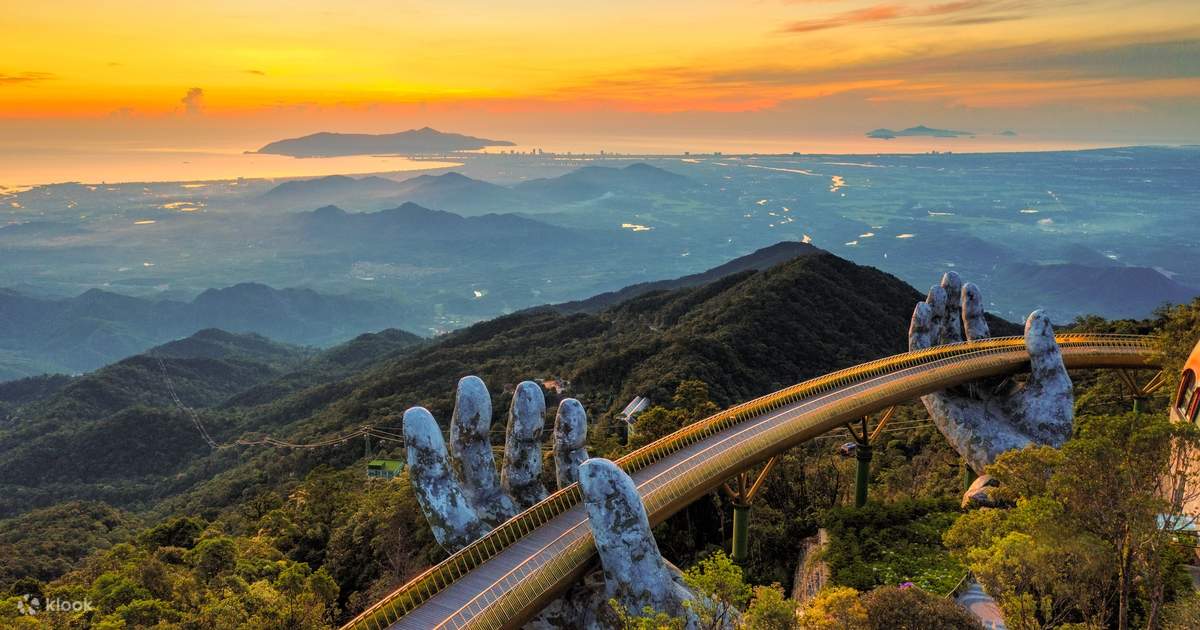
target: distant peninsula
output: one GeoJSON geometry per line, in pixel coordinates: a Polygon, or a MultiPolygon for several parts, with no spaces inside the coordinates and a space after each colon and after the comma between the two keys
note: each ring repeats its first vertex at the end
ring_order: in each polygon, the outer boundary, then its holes
{"type": "Polygon", "coordinates": [[[515,146],[514,142],[480,138],[453,133],[444,133],[428,127],[389,134],[354,134],[322,132],[300,137],[272,142],[258,149],[256,153],[303,157],[326,157],[360,155],[410,155],[481,149],[494,146],[515,146]]]}
{"type": "Polygon", "coordinates": [[[949,138],[967,136],[974,136],[975,134],[971,132],[932,128],[922,125],[917,126],[897,131],[885,128],[876,129],[868,132],[864,135],[871,138],[890,140],[899,137],[930,137],[949,138]]]}

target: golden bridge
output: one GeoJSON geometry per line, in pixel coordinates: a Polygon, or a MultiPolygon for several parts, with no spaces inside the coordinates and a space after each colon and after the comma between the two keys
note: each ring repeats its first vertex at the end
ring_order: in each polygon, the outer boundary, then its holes
{"type": "MultiPolygon", "coordinates": [[[[945,345],[892,356],[821,376],[721,411],[620,458],[617,463],[631,475],[654,526],[739,473],[848,422],[922,395],[986,377],[1028,372],[1029,359],[1021,336],[945,345]]],[[[597,556],[577,483],[555,493],[408,582],[349,622],[344,629],[514,628],[520,626],[592,568],[597,556]]],[[[1135,369],[1156,367],[1151,338],[1136,335],[1062,334],[1056,337],[1068,369],[1135,369]]]]}

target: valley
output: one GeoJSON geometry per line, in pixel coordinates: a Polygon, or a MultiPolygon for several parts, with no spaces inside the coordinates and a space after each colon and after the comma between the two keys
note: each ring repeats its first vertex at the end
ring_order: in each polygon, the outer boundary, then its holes
{"type": "MultiPolygon", "coordinates": [[[[248,283],[316,292],[322,300],[369,304],[368,315],[300,334],[275,335],[264,311],[232,329],[263,332],[289,342],[323,346],[388,326],[429,336],[541,304],[573,301],[626,286],[696,273],[781,241],[809,243],[858,263],[878,267],[918,287],[941,269],[953,269],[987,287],[988,307],[1013,320],[1041,307],[1062,323],[1084,314],[1142,318],[1164,302],[1181,303],[1200,292],[1200,261],[1190,244],[1200,240],[1200,227],[1187,218],[1200,200],[1200,186],[1194,177],[1200,149],[1145,147],[1066,152],[994,154],[724,156],[716,155],[634,157],[455,153],[456,167],[409,173],[288,180],[245,180],[107,185],[61,184],[0,191],[0,287],[7,287],[6,302],[75,299],[92,290],[166,303],[191,301],[207,291],[248,283]],[[1103,287],[1075,295],[1072,287],[1103,287]]],[[[102,363],[66,363],[18,344],[0,341],[0,358],[9,376],[90,369],[102,363]]],[[[123,336],[144,337],[105,361],[144,349],[167,338],[128,330],[123,336]]],[[[0,319],[14,331],[30,323],[30,311],[8,306],[0,319]]],[[[183,317],[170,334],[187,334],[217,321],[191,327],[183,317]]]]}

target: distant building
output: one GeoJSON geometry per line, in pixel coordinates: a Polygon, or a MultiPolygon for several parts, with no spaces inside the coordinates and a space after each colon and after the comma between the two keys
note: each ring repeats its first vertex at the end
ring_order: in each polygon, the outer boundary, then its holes
{"type": "Polygon", "coordinates": [[[647,409],[650,405],[650,399],[640,396],[635,396],[616,416],[616,420],[620,422],[621,432],[625,441],[626,441],[636,433],[635,428],[635,422],[636,416],[647,409]]]}
{"type": "Polygon", "coordinates": [[[627,423],[632,423],[636,416],[649,407],[650,403],[649,399],[641,396],[635,396],[623,409],[622,411],[617,414],[617,418],[627,423]]]}
{"type": "Polygon", "coordinates": [[[570,382],[557,376],[541,380],[542,387],[547,391],[552,391],[560,395],[568,392],[570,388],[570,382]]]}
{"type": "Polygon", "coordinates": [[[392,480],[404,470],[404,463],[402,460],[390,459],[376,459],[368,462],[367,467],[367,478],[392,480]]]}

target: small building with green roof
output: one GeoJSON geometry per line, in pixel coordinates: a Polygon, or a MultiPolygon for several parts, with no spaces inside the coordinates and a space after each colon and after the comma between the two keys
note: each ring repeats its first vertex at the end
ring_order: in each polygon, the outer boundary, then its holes
{"type": "Polygon", "coordinates": [[[399,475],[404,469],[404,461],[395,459],[374,459],[367,462],[367,477],[375,479],[392,479],[399,475]]]}

